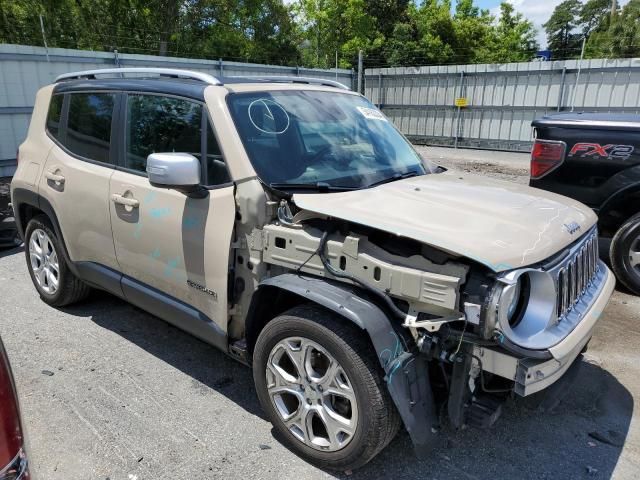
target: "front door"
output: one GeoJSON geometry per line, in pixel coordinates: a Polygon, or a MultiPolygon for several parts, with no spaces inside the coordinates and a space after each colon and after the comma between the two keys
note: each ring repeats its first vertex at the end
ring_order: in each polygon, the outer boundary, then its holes
{"type": "Polygon", "coordinates": [[[147,294],[169,297],[196,309],[217,324],[222,331],[226,331],[227,313],[227,284],[230,250],[235,214],[234,190],[209,123],[204,105],[190,100],[156,95],[129,94],[126,102],[124,128],[124,165],[112,175],[110,189],[111,219],[117,259],[125,278],[123,284],[127,296],[126,282],[131,279],[148,287],[147,294]],[[201,160],[202,182],[208,190],[207,198],[191,198],[175,190],[151,187],[146,176],[146,159],[149,154],[160,152],[182,152],[192,154],[201,160]]]}

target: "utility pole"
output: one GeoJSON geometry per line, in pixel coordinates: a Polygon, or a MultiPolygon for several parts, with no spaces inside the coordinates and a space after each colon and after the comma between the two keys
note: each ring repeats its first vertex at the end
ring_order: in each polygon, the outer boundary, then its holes
{"type": "Polygon", "coordinates": [[[582,62],[584,58],[586,43],[587,39],[586,35],[583,39],[581,55],[580,60],[578,65],[578,69],[576,77],[576,81],[573,92],[572,99],[571,112],[575,111],[574,110],[576,98],[577,90],[579,83],[581,71],[582,62]]]}
{"type": "Polygon", "coordinates": [[[358,93],[363,93],[363,78],[364,74],[363,69],[363,51],[359,49],[358,56],[358,77],[357,88],[358,93]]]}
{"type": "Polygon", "coordinates": [[[39,17],[40,24],[43,41],[46,52],[47,63],[48,61],[49,63],[49,55],[44,26],[44,23],[42,14],[40,14],[39,17]]]}

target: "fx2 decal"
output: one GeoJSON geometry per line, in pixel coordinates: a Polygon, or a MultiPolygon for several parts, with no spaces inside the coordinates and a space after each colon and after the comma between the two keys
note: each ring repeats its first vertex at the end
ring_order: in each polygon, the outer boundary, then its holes
{"type": "Polygon", "coordinates": [[[631,145],[616,145],[614,144],[602,145],[594,143],[576,143],[569,153],[569,157],[578,156],[582,158],[589,157],[596,157],[614,159],[627,160],[635,150],[635,147],[631,145]]]}

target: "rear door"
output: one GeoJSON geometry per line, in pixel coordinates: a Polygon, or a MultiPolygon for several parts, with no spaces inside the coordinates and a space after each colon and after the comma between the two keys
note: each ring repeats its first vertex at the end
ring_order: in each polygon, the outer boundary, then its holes
{"type": "Polygon", "coordinates": [[[118,268],[111,229],[109,209],[109,182],[114,170],[115,151],[112,147],[113,120],[119,96],[114,93],[89,92],[58,94],[52,96],[47,122],[47,133],[56,143],[49,153],[40,182],[39,191],[51,204],[56,213],[70,258],[75,262],[90,262],[114,269],[118,268]]]}
{"type": "Polygon", "coordinates": [[[123,111],[123,141],[122,163],[111,178],[110,197],[111,220],[118,262],[125,276],[122,283],[126,293],[135,304],[133,296],[140,294],[131,289],[147,286],[154,290],[145,290],[145,295],[155,295],[154,291],[182,302],[204,314],[226,332],[227,306],[227,281],[231,240],[235,216],[234,189],[208,118],[204,104],[188,99],[150,94],[128,94],[123,111]],[[201,160],[202,183],[208,190],[207,198],[191,198],[175,190],[152,187],[148,181],[146,171],[146,162],[148,154],[160,152],[182,152],[192,154],[201,160]]]}

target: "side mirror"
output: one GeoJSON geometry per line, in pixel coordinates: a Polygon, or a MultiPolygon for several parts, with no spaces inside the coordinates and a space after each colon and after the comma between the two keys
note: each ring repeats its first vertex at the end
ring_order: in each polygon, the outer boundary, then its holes
{"type": "Polygon", "coordinates": [[[174,189],[187,194],[191,194],[201,190],[200,183],[200,161],[195,157],[187,153],[176,153],[169,152],[165,153],[156,153],[150,154],[147,158],[147,165],[146,169],[150,184],[155,187],[162,188],[174,189]]]}

